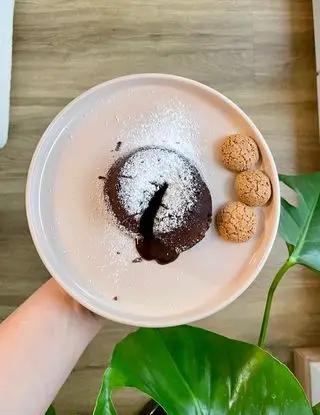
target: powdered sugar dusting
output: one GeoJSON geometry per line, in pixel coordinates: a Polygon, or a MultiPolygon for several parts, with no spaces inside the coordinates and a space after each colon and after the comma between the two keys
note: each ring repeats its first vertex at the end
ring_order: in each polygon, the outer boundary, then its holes
{"type": "Polygon", "coordinates": [[[123,120],[123,127],[117,140],[123,142],[123,150],[132,150],[144,146],[152,146],[156,145],[177,150],[182,153],[193,161],[198,163],[201,158],[201,153],[198,146],[199,130],[199,125],[191,114],[190,109],[176,98],[172,98],[163,102],[160,101],[149,114],[141,114],[133,119],[123,120]]]}
{"type": "Polygon", "coordinates": [[[130,156],[124,165],[120,173],[119,182],[119,196],[122,200],[128,214],[134,216],[139,220],[154,194],[161,186],[167,183],[168,188],[162,200],[162,204],[157,213],[155,218],[154,229],[154,234],[168,232],[174,230],[182,225],[187,212],[191,210],[196,201],[196,192],[198,187],[198,183],[194,173],[194,169],[185,157],[174,151],[156,147],[149,147],[134,153],[130,156]]]}

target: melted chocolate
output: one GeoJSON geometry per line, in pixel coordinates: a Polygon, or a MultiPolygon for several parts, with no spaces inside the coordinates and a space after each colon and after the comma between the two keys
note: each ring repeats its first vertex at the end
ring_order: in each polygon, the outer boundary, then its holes
{"type": "Polygon", "coordinates": [[[143,213],[140,220],[139,231],[141,237],[136,240],[136,246],[138,251],[142,258],[149,261],[154,260],[160,264],[166,264],[175,260],[179,255],[176,251],[165,244],[153,234],[154,223],[157,213],[162,204],[162,200],[168,187],[168,183],[165,183],[157,189],[150,201],[148,206],[143,213]]]}

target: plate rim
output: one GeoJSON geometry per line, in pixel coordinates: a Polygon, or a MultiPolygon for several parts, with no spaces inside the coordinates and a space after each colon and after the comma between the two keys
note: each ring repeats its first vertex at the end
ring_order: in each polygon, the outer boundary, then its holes
{"type": "MultiPolygon", "coordinates": [[[[43,133],[39,140],[32,156],[27,175],[25,199],[26,213],[29,228],[33,243],[41,260],[50,274],[67,293],[84,307],[96,314],[116,322],[132,326],[143,327],[167,327],[193,323],[208,317],[220,311],[232,303],[244,293],[259,275],[269,256],[275,241],[279,224],[281,203],[280,192],[280,186],[277,169],[273,156],[269,147],[261,132],[251,119],[237,104],[214,88],[195,80],[177,75],[160,73],[135,73],[137,74],[126,75],[114,78],[94,86],[85,91],[70,101],[53,119],[43,133]],[[275,223],[273,228],[270,232],[269,242],[265,246],[264,253],[258,265],[241,286],[227,299],[219,304],[219,305],[201,313],[195,313],[192,317],[178,314],[171,317],[169,315],[164,318],[168,320],[166,324],[156,321],[158,317],[150,317],[150,320],[155,319],[152,325],[149,321],[143,321],[147,317],[141,316],[137,318],[124,317],[109,313],[95,305],[91,304],[83,294],[84,290],[79,286],[78,292],[75,292],[53,268],[46,256],[37,237],[35,229],[33,216],[30,207],[30,192],[33,175],[41,148],[44,144],[47,136],[53,127],[69,110],[72,106],[86,97],[95,91],[115,83],[126,81],[134,81],[143,78],[147,80],[158,79],[164,79],[185,83],[201,89],[216,96],[240,115],[251,128],[259,139],[259,143],[258,147],[262,145],[268,159],[268,163],[274,177],[272,177],[273,197],[275,223]]],[[[88,292],[88,297],[92,296],[88,292]]]]}

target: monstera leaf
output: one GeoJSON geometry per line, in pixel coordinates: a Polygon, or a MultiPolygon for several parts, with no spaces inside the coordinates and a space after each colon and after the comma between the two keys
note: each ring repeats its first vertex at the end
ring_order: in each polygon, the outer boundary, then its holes
{"type": "Polygon", "coordinates": [[[259,347],[230,339],[198,328],[182,326],[173,328],[157,329],[140,329],[123,340],[115,347],[110,366],[106,371],[93,415],[117,414],[111,399],[111,392],[118,388],[132,387],[144,392],[160,404],[169,415],[202,415],[206,414],[219,415],[259,414],[288,415],[312,415],[312,410],[301,387],[291,373],[285,366],[259,347]]]}
{"type": "Polygon", "coordinates": [[[317,405],[313,407],[313,411],[314,415],[320,415],[320,403],[317,404],[317,405]]]}
{"type": "Polygon", "coordinates": [[[320,172],[310,174],[294,176],[279,175],[280,180],[297,193],[298,197],[298,207],[293,206],[283,198],[281,202],[282,204],[279,232],[287,243],[289,251],[291,264],[299,263],[308,267],[316,271],[320,272],[320,257],[319,253],[320,249],[320,172]]]}
{"type": "Polygon", "coordinates": [[[56,415],[56,413],[54,407],[51,405],[48,409],[45,415],[56,415]]]}

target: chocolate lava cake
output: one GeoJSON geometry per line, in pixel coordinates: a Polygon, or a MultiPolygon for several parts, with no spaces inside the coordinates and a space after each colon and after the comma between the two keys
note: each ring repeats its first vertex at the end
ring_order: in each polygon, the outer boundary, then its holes
{"type": "Polygon", "coordinates": [[[141,257],[147,260],[156,260],[159,264],[164,264],[174,261],[180,253],[190,248],[203,239],[211,223],[212,211],[212,204],[210,192],[198,171],[186,157],[172,149],[152,146],[153,147],[143,147],[121,157],[112,165],[105,178],[104,191],[105,202],[114,215],[120,228],[128,232],[136,238],[136,246],[141,257]]]}

